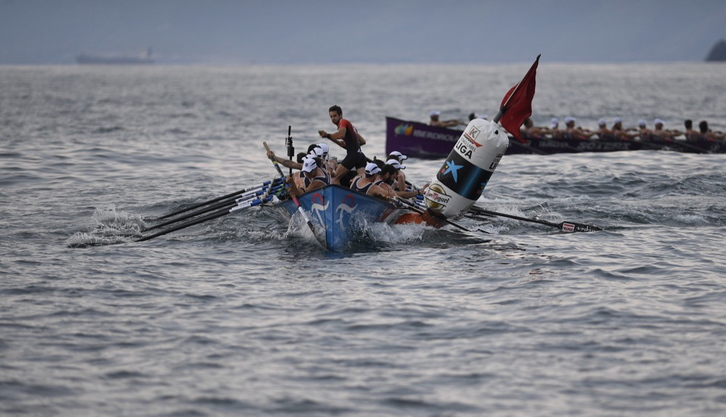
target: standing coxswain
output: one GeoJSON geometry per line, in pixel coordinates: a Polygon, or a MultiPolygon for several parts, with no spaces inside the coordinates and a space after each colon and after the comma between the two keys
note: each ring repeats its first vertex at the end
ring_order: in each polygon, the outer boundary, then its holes
{"type": "Polygon", "coordinates": [[[329,133],[324,130],[318,130],[320,136],[331,140],[346,150],[346,157],[338,165],[334,174],[333,184],[341,184],[341,178],[348,174],[349,171],[355,170],[358,175],[363,175],[367,161],[365,156],[361,150],[361,146],[366,144],[366,140],[361,136],[351,122],[342,117],[343,113],[341,107],[337,105],[334,105],[329,108],[329,115],[332,123],[338,127],[337,131],[333,133],[329,133]]]}

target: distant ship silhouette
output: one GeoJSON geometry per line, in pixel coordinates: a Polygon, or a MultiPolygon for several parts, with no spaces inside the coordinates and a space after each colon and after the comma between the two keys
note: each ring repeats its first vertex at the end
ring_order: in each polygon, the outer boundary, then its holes
{"type": "Polygon", "coordinates": [[[705,61],[710,62],[715,62],[726,61],[726,40],[722,39],[713,46],[706,58],[705,61]]]}
{"type": "Polygon", "coordinates": [[[76,62],[79,64],[124,65],[152,64],[155,61],[151,58],[152,48],[148,48],[136,57],[132,56],[105,56],[81,54],[76,57],[76,62]]]}

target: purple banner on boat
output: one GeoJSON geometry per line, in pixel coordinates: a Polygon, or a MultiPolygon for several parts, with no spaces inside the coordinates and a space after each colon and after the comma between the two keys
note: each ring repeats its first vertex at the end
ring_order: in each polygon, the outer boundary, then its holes
{"type": "MultiPolygon", "coordinates": [[[[505,154],[536,154],[545,155],[562,153],[603,152],[649,150],[660,150],[693,153],[726,153],[726,143],[720,142],[689,141],[683,140],[661,141],[624,140],[606,137],[601,138],[595,137],[584,140],[575,138],[546,136],[534,137],[523,135],[527,143],[522,143],[510,137],[510,144],[505,154]]],[[[407,156],[428,159],[444,158],[448,155],[464,131],[447,128],[430,126],[419,122],[403,120],[391,117],[386,117],[386,152],[399,151],[407,156]]]]}
{"type": "Polygon", "coordinates": [[[423,123],[402,120],[386,116],[387,130],[386,153],[389,154],[394,151],[398,151],[406,155],[427,158],[425,157],[436,158],[449,153],[463,132],[458,130],[430,126],[423,123]]]}

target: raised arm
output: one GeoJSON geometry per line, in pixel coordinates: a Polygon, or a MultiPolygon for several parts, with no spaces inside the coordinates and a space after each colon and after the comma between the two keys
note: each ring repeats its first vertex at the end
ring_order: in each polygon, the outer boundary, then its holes
{"type": "Polygon", "coordinates": [[[267,154],[268,158],[272,158],[279,163],[287,168],[298,169],[298,170],[302,168],[302,164],[298,163],[298,162],[285,159],[282,158],[275,155],[273,151],[269,150],[267,154]]]}

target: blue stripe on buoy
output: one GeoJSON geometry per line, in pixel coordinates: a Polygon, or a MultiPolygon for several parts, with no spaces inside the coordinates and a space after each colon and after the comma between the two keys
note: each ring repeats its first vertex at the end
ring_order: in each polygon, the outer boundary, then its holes
{"type": "Polygon", "coordinates": [[[470,200],[477,200],[481,195],[493,172],[481,168],[473,164],[464,158],[455,151],[451,151],[444,164],[437,174],[437,180],[454,192],[461,196],[470,200]]]}

